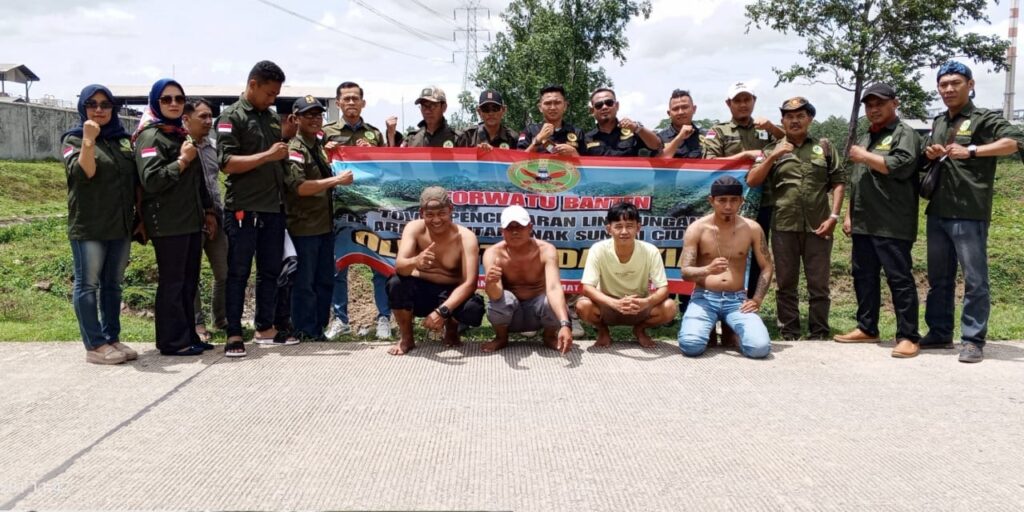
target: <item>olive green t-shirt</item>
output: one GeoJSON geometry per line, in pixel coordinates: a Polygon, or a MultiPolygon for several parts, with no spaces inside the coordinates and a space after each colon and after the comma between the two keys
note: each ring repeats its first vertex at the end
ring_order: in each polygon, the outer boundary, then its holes
{"type": "Polygon", "coordinates": [[[332,199],[333,189],[322,190],[311,196],[299,196],[298,187],[307,180],[319,180],[333,176],[324,148],[315,140],[306,142],[301,135],[297,135],[289,143],[288,169],[284,179],[287,192],[287,227],[290,234],[297,236],[315,236],[331,232],[333,206],[332,199]]]}
{"type": "Polygon", "coordinates": [[[73,240],[109,240],[130,238],[135,214],[135,188],[137,181],[135,161],[129,138],[111,139],[96,139],[94,148],[96,172],[92,178],[88,178],[78,162],[83,139],[76,136],[69,136],[63,141],[62,152],[66,173],[68,192],[68,239],[73,240]]]}
{"type": "MultiPolygon", "coordinates": [[[[966,219],[991,221],[994,178],[998,157],[979,157],[965,159],[946,159],[941,165],[939,186],[926,208],[926,214],[944,218],[966,219]]],[[[1016,140],[1019,148],[1024,144],[1024,133],[1004,119],[1000,113],[975,107],[970,101],[956,116],[950,118],[948,111],[935,118],[929,144],[947,145],[949,132],[959,119],[964,118],[955,135],[954,142],[963,146],[987,144],[1008,137],[1016,140]]]]}
{"type": "Polygon", "coordinates": [[[882,156],[889,172],[885,174],[875,171],[864,163],[852,164],[849,179],[850,214],[853,233],[915,241],[918,229],[918,207],[917,178],[918,160],[923,150],[923,138],[905,123],[897,120],[874,133],[868,133],[862,136],[858,144],[872,153],[882,156]]]}
{"type": "MultiPolygon", "coordinates": [[[[830,215],[831,209],[828,193],[834,186],[845,183],[845,177],[839,156],[834,146],[830,144],[830,157],[818,142],[809,137],[791,153],[784,155],[774,162],[766,182],[774,199],[774,206],[772,218],[772,231],[811,232],[818,228],[830,215]]],[[[777,142],[764,147],[766,155],[774,150],[777,142]]]]}
{"type": "MultiPolygon", "coordinates": [[[[275,143],[281,141],[281,127],[278,115],[270,110],[258,110],[242,95],[238,101],[223,110],[216,123],[217,144],[221,169],[226,169],[229,157],[253,155],[266,151],[275,143]]],[[[232,211],[240,210],[271,213],[281,213],[284,199],[283,180],[285,164],[281,161],[271,161],[263,164],[245,173],[228,174],[225,181],[225,209],[232,211]]]]}

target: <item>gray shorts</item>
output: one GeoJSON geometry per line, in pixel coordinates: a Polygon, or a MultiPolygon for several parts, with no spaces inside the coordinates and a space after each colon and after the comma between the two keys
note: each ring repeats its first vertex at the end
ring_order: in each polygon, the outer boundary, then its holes
{"type": "Polygon", "coordinates": [[[548,303],[545,293],[521,302],[512,292],[506,290],[501,298],[489,301],[487,312],[489,322],[493,325],[507,326],[510,332],[536,331],[544,327],[552,327],[556,328],[560,326],[558,318],[548,303]]]}

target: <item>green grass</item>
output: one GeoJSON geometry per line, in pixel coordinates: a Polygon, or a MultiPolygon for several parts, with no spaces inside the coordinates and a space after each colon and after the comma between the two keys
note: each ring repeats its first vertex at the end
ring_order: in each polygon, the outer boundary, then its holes
{"type": "MultiPolygon", "coordinates": [[[[0,341],[76,341],[80,338],[70,299],[72,284],[72,258],[66,236],[66,221],[62,218],[49,218],[0,227],[0,341]],[[37,289],[36,283],[50,282],[49,290],[37,289]]],[[[989,326],[989,338],[995,340],[1024,339],[1024,304],[1020,290],[1024,280],[1024,189],[1024,165],[1005,159],[1000,165],[996,186],[994,213],[989,238],[990,276],[993,308],[989,326]]],[[[29,163],[0,161],[0,224],[14,217],[63,213],[66,190],[61,165],[56,162],[29,163]],[[32,183],[29,187],[16,181],[32,183]]],[[[152,247],[133,244],[130,263],[125,277],[124,300],[133,311],[121,315],[125,341],[153,342],[153,322],[136,311],[151,310],[155,298],[156,266],[152,247]]],[[[845,332],[855,327],[856,304],[850,274],[850,240],[838,234],[832,256],[832,311],[830,319],[833,332],[845,332]]],[[[926,270],[923,205],[918,238],[914,248],[914,269],[922,296],[926,288],[926,270]]],[[[895,330],[895,321],[883,281],[883,308],[880,327],[883,337],[893,337],[895,330]]],[[[778,331],[773,322],[775,311],[774,293],[770,293],[761,310],[774,339],[778,339],[778,331]]],[[[472,341],[490,340],[494,332],[485,324],[483,328],[471,330],[466,338],[472,341]]],[[[677,325],[653,330],[652,334],[661,339],[676,339],[677,325]]],[[[369,281],[371,272],[362,265],[349,274],[351,279],[369,281]]],[[[205,263],[202,278],[203,290],[209,290],[211,275],[205,263]]],[[[616,329],[612,331],[616,340],[629,337],[628,329],[616,329]]],[[[801,288],[802,313],[806,319],[806,292],[801,288]]],[[[922,301],[921,328],[925,330],[922,301]]],[[[588,327],[589,338],[593,339],[594,331],[588,327]]],[[[215,339],[224,340],[219,332],[215,339]]],[[[352,335],[348,340],[360,339],[352,335]]]]}

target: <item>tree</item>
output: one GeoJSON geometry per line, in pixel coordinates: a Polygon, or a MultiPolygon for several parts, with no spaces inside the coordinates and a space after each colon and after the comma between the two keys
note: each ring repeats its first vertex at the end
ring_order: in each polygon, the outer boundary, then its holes
{"type": "Polygon", "coordinates": [[[976,22],[990,23],[984,12],[987,3],[949,0],[758,0],[746,7],[747,29],[767,27],[779,32],[796,34],[806,40],[806,47],[799,52],[809,60],[806,64],[793,64],[789,70],[774,69],[778,77],[777,84],[803,78],[812,83],[835,85],[852,93],[852,106],[847,128],[846,147],[854,144],[860,109],[859,99],[864,86],[876,81],[886,81],[899,92],[903,116],[924,118],[926,104],[936,98],[935,92],[923,90],[918,81],[924,76],[922,69],[937,66],[953,57],[965,57],[973,61],[990,64],[994,71],[1006,69],[1005,55],[1009,44],[997,36],[985,36],[973,33],[958,33],[957,28],[976,22]]]}
{"type": "MultiPolygon", "coordinates": [[[[464,130],[476,126],[480,121],[477,112],[477,103],[470,91],[462,91],[457,98],[457,108],[450,111],[449,120],[449,124],[453,129],[460,130],[464,130]]],[[[449,108],[456,107],[456,105],[449,105],[449,108]]]]}
{"type": "Polygon", "coordinates": [[[508,107],[507,124],[518,128],[540,118],[537,106],[540,89],[549,84],[560,84],[566,88],[569,106],[566,119],[580,127],[592,124],[588,109],[590,92],[598,87],[612,85],[603,68],[596,64],[608,54],[623,63],[628,42],[624,35],[626,24],[635,16],[649,17],[652,8],[649,0],[513,0],[501,15],[508,27],[507,31],[497,34],[487,56],[482,60],[474,77],[475,84],[482,89],[494,89],[501,93],[508,107]]]}

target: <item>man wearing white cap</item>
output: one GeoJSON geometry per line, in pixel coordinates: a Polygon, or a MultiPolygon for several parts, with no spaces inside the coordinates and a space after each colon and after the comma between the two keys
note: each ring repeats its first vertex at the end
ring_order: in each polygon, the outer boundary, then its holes
{"type": "Polygon", "coordinates": [[[565,298],[562,290],[556,251],[552,244],[534,238],[530,215],[522,206],[514,205],[504,209],[500,218],[503,240],[484,251],[485,291],[489,299],[488,318],[495,331],[495,340],[481,345],[484,352],[498,351],[508,345],[508,333],[543,330],[543,339],[546,346],[565,354],[572,348],[572,330],[565,298]]]}

